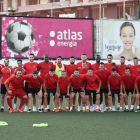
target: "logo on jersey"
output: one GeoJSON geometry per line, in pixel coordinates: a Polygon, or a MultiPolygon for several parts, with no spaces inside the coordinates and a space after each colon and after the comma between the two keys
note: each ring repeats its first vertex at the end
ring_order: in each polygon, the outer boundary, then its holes
{"type": "Polygon", "coordinates": [[[117,83],[119,83],[118,79],[116,82],[117,83]]]}
{"type": "Polygon", "coordinates": [[[65,82],[65,85],[67,85],[67,82],[65,82]]]}
{"type": "Polygon", "coordinates": [[[94,83],[94,80],[93,81],[94,83]]]}
{"type": "Polygon", "coordinates": [[[104,76],[106,77],[106,73],[104,76]]]}
{"type": "Polygon", "coordinates": [[[132,83],[132,80],[130,80],[130,83],[132,83]]]}
{"type": "Polygon", "coordinates": [[[53,79],[53,82],[55,82],[55,79],[53,79]]]}
{"type": "Polygon", "coordinates": [[[81,83],[81,81],[78,82],[81,83]]]}
{"type": "Polygon", "coordinates": [[[34,69],[36,67],[34,64],[34,69]]]}

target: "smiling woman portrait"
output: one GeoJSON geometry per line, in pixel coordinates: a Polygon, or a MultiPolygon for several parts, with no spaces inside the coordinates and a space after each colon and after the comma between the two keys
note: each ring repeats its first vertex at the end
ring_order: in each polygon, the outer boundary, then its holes
{"type": "Polygon", "coordinates": [[[132,59],[134,57],[140,57],[138,56],[140,53],[140,48],[138,48],[133,44],[135,39],[136,32],[134,27],[132,23],[130,22],[125,22],[121,25],[120,30],[120,38],[123,44],[123,52],[120,54],[113,57],[116,58],[120,58],[120,56],[125,56],[125,58],[130,59],[132,59]],[[134,54],[132,51],[132,47],[136,48],[135,49],[134,54]]]}

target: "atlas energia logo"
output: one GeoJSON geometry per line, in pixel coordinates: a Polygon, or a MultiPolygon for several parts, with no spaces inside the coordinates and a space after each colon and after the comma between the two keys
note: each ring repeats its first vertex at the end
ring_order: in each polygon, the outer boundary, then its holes
{"type": "Polygon", "coordinates": [[[82,39],[82,32],[76,32],[72,31],[69,29],[67,30],[62,31],[64,32],[58,31],[59,32],[51,31],[50,32],[50,46],[66,46],[70,47],[77,46],[77,41],[83,40],[82,39]],[[55,39],[54,38],[54,37],[58,39],[57,40],[55,39]]]}

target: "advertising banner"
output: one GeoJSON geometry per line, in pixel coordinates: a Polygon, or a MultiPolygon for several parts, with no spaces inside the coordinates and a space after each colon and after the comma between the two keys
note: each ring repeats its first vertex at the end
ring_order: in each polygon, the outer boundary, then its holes
{"type": "Polygon", "coordinates": [[[103,20],[103,41],[102,54],[102,58],[107,58],[108,53],[113,55],[113,58],[117,59],[121,57],[119,56],[125,56],[125,58],[130,59],[134,58],[132,57],[136,57],[140,58],[140,23],[139,21],[135,21],[113,20],[103,20]]]}
{"type": "Polygon", "coordinates": [[[88,57],[89,58],[93,58],[93,20],[91,19],[67,19],[55,18],[33,17],[17,17],[1,16],[1,57],[27,58],[30,53],[34,54],[36,58],[43,58],[45,54],[48,54],[50,58],[55,58],[59,55],[63,57],[64,58],[70,58],[68,57],[73,56],[76,58],[80,58],[82,53],[86,53],[88,57]]]}

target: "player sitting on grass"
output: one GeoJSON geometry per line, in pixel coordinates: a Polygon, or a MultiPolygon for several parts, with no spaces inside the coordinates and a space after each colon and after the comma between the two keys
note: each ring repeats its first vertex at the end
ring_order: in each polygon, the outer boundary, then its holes
{"type": "Polygon", "coordinates": [[[87,112],[91,111],[89,109],[89,95],[90,97],[91,93],[96,94],[96,108],[95,112],[100,112],[99,108],[100,102],[100,95],[101,81],[97,75],[93,74],[93,70],[92,68],[88,68],[88,71],[86,75],[85,74],[86,84],[86,112],[87,112]]]}
{"type": "Polygon", "coordinates": [[[7,90],[7,102],[10,108],[10,109],[9,113],[12,113],[14,111],[12,105],[12,99],[13,99],[15,95],[20,99],[22,99],[19,107],[17,110],[19,112],[23,112],[22,110],[22,106],[26,103],[27,99],[28,99],[26,94],[24,90],[22,89],[24,81],[25,80],[27,80],[28,76],[23,76],[22,74],[22,70],[19,69],[16,74],[16,75],[9,78],[5,81],[5,86],[7,90]],[[8,86],[9,84],[9,88],[8,86]]]}
{"type": "Polygon", "coordinates": [[[74,72],[74,76],[70,78],[71,84],[70,99],[70,111],[72,111],[73,99],[76,93],[78,92],[80,95],[82,99],[83,109],[84,113],[85,111],[85,93],[84,89],[85,83],[84,85],[85,81],[84,76],[79,74],[79,69],[75,69],[74,72]]]}
{"type": "Polygon", "coordinates": [[[125,68],[125,73],[122,77],[124,84],[124,96],[125,108],[124,112],[128,112],[129,111],[128,106],[128,96],[130,92],[131,94],[131,107],[130,111],[133,112],[134,112],[135,97],[135,92],[134,83],[136,79],[136,76],[130,73],[130,68],[128,67],[125,68]]]}
{"type": "Polygon", "coordinates": [[[57,93],[56,95],[56,86],[58,81],[58,77],[54,72],[54,68],[50,68],[49,71],[49,73],[45,75],[44,82],[44,104],[45,108],[44,112],[48,112],[47,104],[48,104],[47,96],[51,94],[49,93],[53,93],[54,99],[54,112],[58,112],[57,108],[56,110],[58,103],[58,97],[59,97],[57,93]]]}
{"type": "Polygon", "coordinates": [[[28,77],[29,82],[28,89],[28,108],[29,108],[28,112],[31,112],[31,100],[32,94],[37,94],[38,96],[38,112],[42,112],[41,108],[42,96],[42,87],[43,81],[41,77],[39,76],[38,75],[38,71],[37,70],[33,70],[33,75],[29,76],[28,77]]]}
{"type": "Polygon", "coordinates": [[[122,91],[123,87],[123,82],[121,76],[119,76],[117,75],[117,71],[114,67],[113,69],[112,67],[111,74],[108,78],[108,82],[107,80],[108,86],[108,91],[109,89],[108,96],[108,100],[109,110],[107,111],[112,111],[111,106],[111,97],[112,97],[116,96],[114,95],[117,94],[119,98],[120,95],[120,110],[118,111],[122,112],[123,100],[123,95],[122,91]]]}
{"type": "Polygon", "coordinates": [[[70,84],[71,86],[70,80],[67,76],[67,74],[65,70],[64,69],[61,73],[61,77],[59,77],[57,85],[57,93],[59,93],[60,94],[59,99],[59,113],[61,110],[61,105],[60,107],[61,101],[61,99],[64,95],[66,99],[67,99],[66,104],[66,112],[69,112],[69,108],[68,110],[69,104],[69,94],[70,84]]]}

